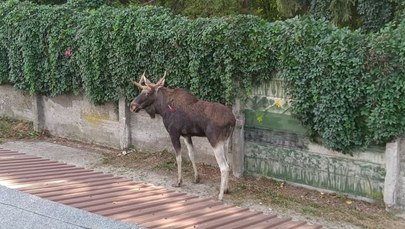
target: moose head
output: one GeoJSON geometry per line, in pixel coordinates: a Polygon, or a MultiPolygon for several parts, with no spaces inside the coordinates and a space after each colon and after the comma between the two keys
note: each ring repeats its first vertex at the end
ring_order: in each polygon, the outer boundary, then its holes
{"type": "Polygon", "coordinates": [[[167,74],[166,70],[162,78],[156,83],[151,83],[146,77],[144,72],[141,77],[139,81],[140,82],[133,81],[133,84],[138,87],[141,91],[139,95],[130,103],[130,111],[136,113],[143,109],[153,118],[155,117],[155,113],[153,105],[157,99],[157,91],[164,86],[165,80],[165,78],[167,74]]]}

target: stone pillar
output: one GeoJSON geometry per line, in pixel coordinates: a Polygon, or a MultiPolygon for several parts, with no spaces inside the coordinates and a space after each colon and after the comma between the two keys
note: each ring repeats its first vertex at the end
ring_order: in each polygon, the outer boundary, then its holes
{"type": "Polygon", "coordinates": [[[41,101],[42,97],[40,95],[36,94],[35,94],[31,96],[32,98],[32,106],[33,120],[32,118],[33,124],[33,129],[38,132],[42,130],[44,128],[43,117],[42,105],[41,101]]]}
{"type": "Polygon", "coordinates": [[[130,144],[130,118],[129,108],[127,105],[126,100],[124,96],[120,96],[119,103],[119,122],[120,142],[120,147],[122,150],[128,148],[130,144]]]}
{"type": "Polygon", "coordinates": [[[388,143],[386,145],[385,158],[386,156],[386,175],[384,185],[384,202],[387,208],[397,207],[398,190],[400,174],[400,140],[398,137],[394,142],[388,143]]]}
{"type": "Polygon", "coordinates": [[[233,112],[235,116],[236,120],[236,123],[232,138],[231,151],[230,150],[231,155],[227,158],[230,158],[230,162],[233,173],[234,176],[239,178],[243,175],[244,169],[244,126],[245,120],[242,108],[241,109],[241,104],[239,99],[237,99],[233,107],[233,112]]]}

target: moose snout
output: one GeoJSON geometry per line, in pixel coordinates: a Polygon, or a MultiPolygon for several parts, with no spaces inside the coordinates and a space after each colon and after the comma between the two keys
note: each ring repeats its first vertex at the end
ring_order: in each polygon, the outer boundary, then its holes
{"type": "Polygon", "coordinates": [[[130,111],[133,112],[138,112],[140,109],[139,103],[138,105],[136,102],[131,102],[130,105],[130,111]]]}

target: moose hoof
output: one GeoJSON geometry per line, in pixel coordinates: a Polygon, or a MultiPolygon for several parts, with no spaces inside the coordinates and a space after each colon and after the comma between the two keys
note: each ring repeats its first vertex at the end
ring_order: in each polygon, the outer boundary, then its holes
{"type": "Polygon", "coordinates": [[[223,200],[223,194],[219,194],[218,196],[218,200],[221,201],[223,200]]]}
{"type": "Polygon", "coordinates": [[[171,185],[174,187],[181,187],[182,184],[182,180],[179,181],[175,184],[171,185]]]}
{"type": "Polygon", "coordinates": [[[193,183],[198,184],[196,183],[200,183],[200,177],[198,176],[194,178],[193,183]]]}

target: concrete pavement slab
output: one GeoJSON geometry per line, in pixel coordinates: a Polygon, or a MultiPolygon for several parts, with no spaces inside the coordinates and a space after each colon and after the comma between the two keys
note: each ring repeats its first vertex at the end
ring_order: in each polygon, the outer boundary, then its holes
{"type": "Polygon", "coordinates": [[[35,196],[5,187],[0,185],[0,229],[84,229],[138,229],[138,226],[125,224],[114,220],[78,209],[40,198],[35,196]]]}

